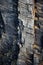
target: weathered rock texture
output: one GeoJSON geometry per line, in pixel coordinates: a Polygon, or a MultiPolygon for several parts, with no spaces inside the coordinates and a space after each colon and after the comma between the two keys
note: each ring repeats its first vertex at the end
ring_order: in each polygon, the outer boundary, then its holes
{"type": "Polygon", "coordinates": [[[23,26],[24,26],[24,28],[22,32],[22,40],[24,40],[24,44],[20,51],[18,62],[19,61],[19,63],[21,63],[21,65],[23,64],[24,65],[26,60],[25,60],[26,59],[25,56],[27,52],[27,50],[29,54],[33,54],[33,49],[32,46],[34,44],[34,15],[33,15],[34,1],[33,0],[19,0],[19,6],[18,5],[19,17],[18,18],[23,22],[23,26]],[[24,59],[24,60],[23,60],[24,59]]]}

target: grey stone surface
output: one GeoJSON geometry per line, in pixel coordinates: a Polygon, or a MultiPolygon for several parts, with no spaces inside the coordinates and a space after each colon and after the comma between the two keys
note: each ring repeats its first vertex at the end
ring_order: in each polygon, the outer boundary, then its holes
{"type": "MultiPolygon", "coordinates": [[[[26,49],[28,48],[28,52],[31,53],[33,53],[32,48],[33,43],[34,45],[34,27],[33,29],[34,25],[34,17],[33,12],[34,4],[32,0],[19,0],[18,12],[19,11],[20,11],[19,16],[18,18],[22,20],[24,27],[23,31],[22,32],[22,39],[26,40],[25,41],[23,46],[20,50],[20,51],[19,55],[20,53],[19,57],[21,58],[18,58],[18,62],[19,64],[21,62],[22,65],[23,61],[19,61],[20,60],[21,60],[25,57],[21,57],[25,55],[23,53],[27,54],[26,53],[26,49]]],[[[25,60],[24,61],[25,63],[25,60]]]]}

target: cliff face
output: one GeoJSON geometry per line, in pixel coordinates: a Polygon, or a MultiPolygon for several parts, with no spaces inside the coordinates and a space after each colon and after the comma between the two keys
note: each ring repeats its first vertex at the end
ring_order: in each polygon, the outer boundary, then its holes
{"type": "Polygon", "coordinates": [[[26,57],[22,57],[24,56],[25,53],[26,55],[26,49],[30,54],[34,54],[33,53],[32,49],[33,50],[32,46],[34,43],[34,17],[33,13],[34,5],[34,1],[32,0],[19,0],[19,1],[18,5],[19,3],[18,8],[19,14],[18,18],[23,22],[23,26],[24,26],[22,33],[22,40],[24,40],[24,44],[20,51],[19,58],[18,62],[19,61],[21,62],[21,63],[26,61],[24,60],[22,59],[26,57]],[[21,61],[19,60],[23,60],[24,61],[21,61]]]}
{"type": "Polygon", "coordinates": [[[42,40],[43,40],[43,1],[42,0],[39,1],[39,0],[35,0],[33,1],[33,0],[19,0],[19,8],[18,8],[18,11],[19,11],[19,17],[18,18],[22,20],[24,27],[24,30],[22,31],[22,38],[25,39],[25,43],[22,49],[21,49],[22,51],[20,51],[26,53],[26,50],[27,52],[32,53],[34,51],[34,64],[38,65],[40,59],[40,57],[42,60],[43,58],[41,58],[41,57],[43,57],[42,53],[43,54],[43,50],[41,54],[41,49],[43,49],[43,41],[42,40]],[[33,48],[32,47],[33,44],[37,46],[34,48],[34,45],[33,48]],[[34,14],[33,14],[33,9],[34,9],[34,14]],[[35,32],[35,36],[34,36],[34,32],[35,32]],[[34,27],[34,28],[33,28],[34,27]],[[35,43],[34,43],[35,42],[35,43]],[[34,48],[34,49],[33,49],[34,48]],[[42,55],[42,56],[41,55],[42,55]]]}
{"type": "Polygon", "coordinates": [[[35,44],[36,46],[34,56],[36,60],[35,63],[37,65],[41,62],[39,61],[42,61],[43,59],[43,40],[42,42],[43,38],[43,3],[42,5],[43,1],[41,0],[35,0],[35,17],[34,21],[35,27],[35,44]],[[37,48],[37,46],[38,46],[38,47],[37,48]],[[37,55],[38,55],[38,56],[37,57],[37,55]]]}
{"type": "MultiPolygon", "coordinates": [[[[10,60],[13,59],[12,57],[16,58],[14,57],[18,57],[18,65],[19,65],[20,62],[20,65],[23,65],[28,64],[26,65],[30,64],[31,65],[33,63],[32,59],[33,61],[33,52],[34,50],[34,65],[36,65],[39,63],[40,57],[41,59],[42,61],[43,57],[42,59],[41,57],[43,56],[43,49],[42,51],[43,47],[43,43],[42,45],[43,41],[43,1],[42,0],[38,1],[40,0],[35,0],[35,4],[34,5],[34,0],[18,0],[20,1],[16,0],[1,0],[3,1],[0,0],[0,12],[1,10],[0,14],[1,12],[0,17],[0,25],[2,24],[1,21],[2,21],[1,18],[3,18],[4,23],[3,27],[5,25],[4,31],[5,29],[4,33],[5,31],[4,35],[2,32],[2,38],[0,40],[0,52],[2,52],[2,54],[5,53],[8,53],[6,54],[5,54],[6,56],[7,57],[7,54],[9,54],[8,57],[8,58],[5,59],[5,61],[3,61],[4,63],[6,60],[7,59],[8,63],[9,62],[9,58],[8,60],[9,57],[10,55],[10,60]],[[21,43],[23,47],[19,48],[19,46],[15,44],[18,43],[18,40],[20,44],[21,43]],[[35,7],[35,13],[34,13],[33,9],[34,10],[35,7]],[[12,49],[12,50],[10,53],[9,50],[12,49]],[[36,48],[33,48],[33,44],[34,46],[36,48]],[[17,56],[18,54],[19,53],[19,57],[17,56]],[[20,54],[19,51],[19,49],[20,50],[20,54]],[[19,27],[19,31],[18,30],[19,27]],[[15,54],[14,52],[15,50],[15,54]],[[40,53],[41,51],[42,53],[40,53]],[[18,34],[19,33],[19,36],[18,34]]],[[[0,27],[0,32],[1,30],[1,26],[0,27]]],[[[5,56],[3,57],[5,58],[5,56]]]]}
{"type": "Polygon", "coordinates": [[[17,45],[18,41],[18,23],[19,25],[18,18],[18,0],[1,0],[3,1],[0,0],[0,11],[1,15],[0,13],[0,19],[1,17],[0,22],[4,23],[3,22],[4,20],[5,28],[4,26],[5,30],[5,33],[3,33],[1,26],[2,28],[3,24],[1,25],[0,23],[0,30],[2,34],[0,41],[0,65],[12,65],[13,62],[16,63],[16,61],[14,61],[18,59],[19,50],[19,46],[17,45]],[[14,2],[14,3],[13,4],[13,2],[14,2]]]}
{"type": "Polygon", "coordinates": [[[19,6],[18,4],[18,10],[20,13],[19,12],[19,17],[18,18],[22,20],[20,21],[22,21],[24,26],[24,30],[22,31],[22,35],[25,40],[25,46],[29,46],[30,43],[30,45],[34,43],[34,18],[33,20],[34,16],[33,14],[34,2],[31,0],[19,0],[19,4],[18,2],[19,6]]]}
{"type": "Polygon", "coordinates": [[[42,45],[41,44],[40,40],[41,42],[41,36],[43,36],[43,3],[42,5],[43,1],[42,0],[38,1],[40,0],[36,0],[35,4],[35,8],[36,12],[35,13],[35,18],[36,16],[37,20],[35,20],[35,25],[40,29],[36,29],[36,33],[34,34],[36,34],[36,38],[34,39],[36,39],[36,43],[38,43],[38,45],[42,45]]]}

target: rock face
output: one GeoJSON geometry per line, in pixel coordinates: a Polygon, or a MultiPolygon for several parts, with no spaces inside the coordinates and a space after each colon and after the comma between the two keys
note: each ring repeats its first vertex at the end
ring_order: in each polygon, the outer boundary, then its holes
{"type": "Polygon", "coordinates": [[[42,51],[43,47],[43,43],[42,45],[43,41],[43,14],[42,16],[43,12],[43,1],[42,0],[38,1],[40,0],[35,0],[35,5],[36,3],[35,8],[37,11],[35,12],[35,16],[33,11],[34,9],[34,0],[18,0],[20,1],[16,0],[0,0],[0,35],[0,39],[1,37],[0,42],[0,65],[11,65],[15,64],[16,65],[17,58],[18,60],[17,65],[33,65],[33,59],[34,61],[34,65],[38,65],[40,59],[40,57],[42,61],[43,57],[43,49],[42,51]],[[34,25],[38,27],[39,28],[35,29],[35,35],[34,32],[34,25]],[[33,45],[35,41],[36,47],[36,49],[35,47],[33,51],[33,45]],[[34,22],[34,17],[36,17],[35,21],[34,22]],[[33,56],[33,52],[34,50],[34,54],[33,56]],[[3,23],[1,23],[1,22],[5,22],[3,23]],[[18,45],[21,44],[20,46],[18,45]],[[22,48],[21,46],[22,44],[22,48]],[[19,52],[20,50],[20,54],[19,52]],[[19,57],[18,55],[19,53],[19,57]],[[41,54],[41,58],[40,56],[41,54]],[[34,56],[34,60],[33,58],[34,56]]]}
{"type": "Polygon", "coordinates": [[[35,26],[38,28],[35,28],[35,44],[38,45],[39,49],[37,47],[35,50],[34,55],[35,59],[34,57],[35,61],[34,64],[37,65],[39,64],[40,65],[39,63],[41,62],[38,62],[43,60],[43,49],[42,51],[43,47],[43,40],[42,42],[43,36],[43,9],[42,11],[43,3],[42,5],[43,1],[42,0],[38,1],[40,0],[35,0],[35,18],[36,18],[34,22],[35,22],[35,26]]]}
{"type": "MultiPolygon", "coordinates": [[[[12,1],[12,0],[10,0],[8,1],[8,0],[0,0],[0,13],[1,13],[0,17],[2,17],[3,21],[0,19],[0,22],[3,22],[4,21],[4,24],[5,24],[5,33],[2,32],[2,30],[1,30],[2,36],[0,40],[0,65],[12,65],[12,62],[14,64],[16,63],[18,57],[18,53],[19,53],[19,47],[17,43],[18,43],[18,25],[19,25],[19,22],[18,22],[18,0],[14,0],[12,1]],[[13,2],[14,2],[14,3],[13,2]],[[3,64],[2,64],[3,63],[3,64]]],[[[2,25],[3,26],[3,24],[2,25]]],[[[0,29],[2,29],[0,28],[0,29]]]]}
{"type": "Polygon", "coordinates": [[[42,23],[43,19],[43,9],[42,11],[43,3],[42,5],[43,1],[41,0],[39,2],[39,0],[36,2],[36,6],[35,4],[37,12],[35,12],[35,18],[36,16],[37,20],[35,20],[35,25],[38,26],[39,29],[36,29],[36,34],[35,32],[36,36],[36,44],[37,42],[40,46],[41,44],[40,39],[41,41],[41,36],[43,36],[43,21],[42,23]]]}
{"type": "Polygon", "coordinates": [[[25,60],[22,60],[26,57],[24,57],[26,53],[26,49],[30,54],[34,54],[33,53],[32,49],[33,50],[32,46],[34,43],[34,17],[33,13],[34,3],[32,0],[19,0],[19,1],[18,5],[19,3],[18,8],[19,14],[18,18],[23,22],[23,26],[24,26],[22,33],[22,40],[24,40],[24,44],[20,51],[18,62],[21,63],[19,64],[23,63],[23,65],[25,64],[25,60]]]}

